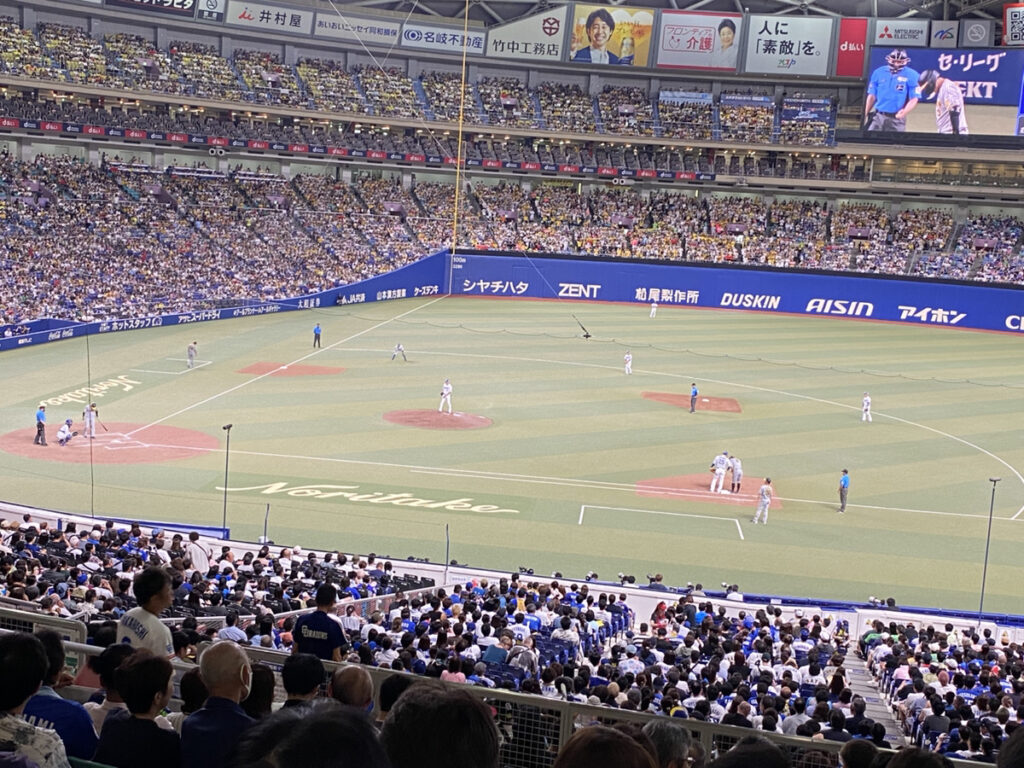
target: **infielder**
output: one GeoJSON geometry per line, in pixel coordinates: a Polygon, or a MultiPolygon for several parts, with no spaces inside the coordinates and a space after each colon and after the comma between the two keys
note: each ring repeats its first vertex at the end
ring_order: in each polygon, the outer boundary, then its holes
{"type": "Polygon", "coordinates": [[[187,348],[187,369],[193,369],[197,352],[197,341],[194,341],[189,344],[187,348]]]}
{"type": "Polygon", "coordinates": [[[96,423],[98,416],[98,409],[96,403],[92,403],[87,406],[83,412],[83,436],[91,439],[95,439],[96,423]]]}
{"type": "Polygon", "coordinates": [[[908,66],[910,59],[905,50],[899,48],[891,51],[886,58],[886,65],[879,67],[873,72],[869,82],[865,104],[865,127],[867,131],[887,131],[904,132],[906,127],[906,116],[916,105],[920,97],[920,91],[918,87],[919,73],[908,66]]]}
{"type": "Polygon", "coordinates": [[[756,524],[761,521],[762,513],[764,518],[763,523],[768,525],[768,513],[773,496],[773,491],[770,478],[766,477],[758,492],[758,503],[752,523],[756,524]]]}
{"type": "Polygon", "coordinates": [[[941,134],[968,135],[968,127],[966,122],[963,93],[955,82],[942,76],[938,71],[929,69],[922,72],[918,81],[918,86],[923,98],[929,98],[933,93],[937,95],[935,103],[937,132],[941,134]]]}
{"type": "Polygon", "coordinates": [[[407,358],[405,354],[404,347],[401,343],[397,343],[395,347],[392,356],[391,361],[395,360],[397,355],[401,353],[403,360],[407,362],[407,358]]]}
{"type": "Polygon", "coordinates": [[[79,433],[72,431],[73,420],[69,418],[62,424],[57,433],[57,439],[58,445],[63,446],[70,442],[71,438],[79,433]]]}
{"type": "Polygon", "coordinates": [[[731,480],[731,492],[735,494],[740,492],[740,488],[742,480],[743,474],[742,466],[740,458],[733,455],[730,458],[731,471],[732,475],[731,480]]]}
{"type": "Polygon", "coordinates": [[[845,512],[850,481],[848,471],[845,467],[842,471],[838,489],[840,502],[840,506],[837,512],[842,515],[845,512]]]}
{"type": "Polygon", "coordinates": [[[712,461],[710,468],[714,473],[711,483],[710,490],[713,493],[724,489],[724,477],[727,469],[730,465],[729,454],[725,450],[722,454],[716,455],[712,461]]]}
{"type": "Polygon", "coordinates": [[[657,301],[652,301],[651,304],[650,318],[655,318],[657,313],[658,303],[657,301]]]}
{"type": "Polygon", "coordinates": [[[447,403],[448,412],[451,416],[452,412],[452,404],[451,400],[452,390],[453,389],[449,379],[447,377],[444,381],[440,395],[441,399],[439,405],[438,412],[442,412],[443,408],[447,403]]]}
{"type": "Polygon", "coordinates": [[[870,422],[872,421],[871,408],[871,398],[868,392],[865,391],[862,403],[862,421],[870,422]]]}
{"type": "Polygon", "coordinates": [[[627,350],[626,354],[624,356],[624,366],[626,375],[632,375],[632,357],[631,352],[627,350]]]}

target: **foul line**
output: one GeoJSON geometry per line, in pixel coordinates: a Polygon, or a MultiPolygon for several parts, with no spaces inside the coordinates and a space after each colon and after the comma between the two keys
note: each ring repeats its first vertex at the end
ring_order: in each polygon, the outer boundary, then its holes
{"type": "Polygon", "coordinates": [[[581,506],[578,525],[582,525],[586,509],[641,513],[662,516],[667,516],[697,518],[711,520],[730,521],[735,523],[737,529],[741,540],[745,540],[739,520],[735,518],[701,515],[673,512],[628,508],[602,506],[585,504],[581,506]]]}
{"type": "MultiPolygon", "coordinates": [[[[179,376],[202,367],[212,364],[213,361],[196,361],[192,368],[186,368],[175,371],[169,371],[142,369],[130,369],[131,371],[136,372],[148,373],[166,375],[179,376]]],[[[184,359],[166,358],[175,362],[188,362],[184,359]]]]}
{"type": "Polygon", "coordinates": [[[130,436],[160,424],[170,419],[213,401],[272,375],[283,367],[300,363],[319,354],[352,340],[427,307],[447,297],[442,296],[376,324],[322,348],[313,351],[279,367],[254,377],[190,405],[173,412],[161,418],[127,433],[130,436]]]}

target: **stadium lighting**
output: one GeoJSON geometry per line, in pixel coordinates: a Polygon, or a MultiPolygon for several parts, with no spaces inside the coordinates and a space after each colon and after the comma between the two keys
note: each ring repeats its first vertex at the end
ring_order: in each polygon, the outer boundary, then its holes
{"type": "Polygon", "coordinates": [[[981,586],[978,619],[978,624],[980,628],[982,620],[984,601],[990,545],[993,518],[994,514],[994,502],[997,484],[1002,479],[997,477],[990,477],[988,481],[992,483],[992,488],[989,513],[987,534],[981,586]]]}
{"type": "Polygon", "coordinates": [[[228,480],[230,445],[230,435],[233,424],[228,423],[221,428],[226,432],[225,465],[223,502],[222,525],[222,529],[226,531],[228,480]]]}

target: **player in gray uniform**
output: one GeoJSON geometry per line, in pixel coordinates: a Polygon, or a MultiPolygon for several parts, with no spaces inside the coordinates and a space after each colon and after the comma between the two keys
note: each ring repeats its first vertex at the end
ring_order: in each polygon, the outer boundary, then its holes
{"type": "Polygon", "coordinates": [[[722,453],[714,457],[711,464],[711,469],[715,472],[711,482],[710,491],[713,492],[724,490],[724,478],[726,470],[730,465],[728,451],[722,453]]]}
{"type": "Polygon", "coordinates": [[[732,475],[731,482],[731,492],[735,494],[740,492],[740,488],[743,475],[741,460],[733,454],[730,458],[730,462],[732,475]]]}
{"type": "Polygon", "coordinates": [[[751,521],[755,524],[761,521],[762,515],[764,524],[768,525],[768,513],[773,496],[773,491],[770,478],[766,477],[758,492],[758,503],[754,517],[751,521]]]}

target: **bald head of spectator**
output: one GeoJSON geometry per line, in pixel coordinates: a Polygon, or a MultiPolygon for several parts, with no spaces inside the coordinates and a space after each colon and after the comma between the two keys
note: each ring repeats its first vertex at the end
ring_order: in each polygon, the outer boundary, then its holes
{"type": "Polygon", "coordinates": [[[246,698],[251,688],[252,673],[250,663],[246,655],[236,643],[222,642],[213,644],[202,656],[200,662],[200,674],[209,691],[210,696],[228,699],[237,703],[246,698]]]}
{"type": "Polygon", "coordinates": [[[331,697],[343,704],[366,710],[370,708],[373,702],[373,682],[368,672],[360,666],[347,666],[335,670],[328,688],[328,692],[331,697]]]}

